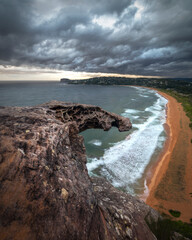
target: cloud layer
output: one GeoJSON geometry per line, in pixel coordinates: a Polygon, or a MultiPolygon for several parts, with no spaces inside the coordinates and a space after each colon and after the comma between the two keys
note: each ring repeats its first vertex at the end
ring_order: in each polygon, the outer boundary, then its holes
{"type": "Polygon", "coordinates": [[[105,72],[127,74],[150,75],[177,77],[191,77],[192,73],[192,5],[191,0],[163,0],[159,1],[139,0],[134,1],[128,0],[113,0],[109,1],[105,0],[83,0],[79,1],[71,0],[32,0],[28,1],[24,0],[16,0],[12,1],[4,0],[0,0],[0,65],[7,66],[31,66],[41,68],[48,68],[57,70],[95,72],[105,72]]]}

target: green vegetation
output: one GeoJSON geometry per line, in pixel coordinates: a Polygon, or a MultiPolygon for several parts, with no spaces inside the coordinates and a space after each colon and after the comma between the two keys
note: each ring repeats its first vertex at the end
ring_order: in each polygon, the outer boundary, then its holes
{"type": "Polygon", "coordinates": [[[181,213],[178,211],[174,210],[170,209],[172,210],[169,210],[170,214],[175,217],[177,218],[180,217],[181,213]]]}
{"type": "Polygon", "coordinates": [[[192,224],[184,223],[181,221],[173,221],[169,219],[163,218],[165,219],[159,219],[158,222],[154,222],[150,223],[146,220],[147,223],[149,227],[154,234],[157,238],[159,240],[170,240],[174,232],[176,232],[187,238],[192,239],[192,224]]]}
{"type": "Polygon", "coordinates": [[[187,116],[189,117],[190,121],[189,127],[192,129],[192,88],[191,90],[191,94],[184,94],[180,92],[178,91],[180,90],[175,91],[162,89],[158,89],[174,97],[177,101],[181,103],[187,116]]]}
{"type": "MultiPolygon", "coordinates": [[[[189,126],[192,130],[192,89],[190,90],[190,94],[184,94],[179,91],[179,88],[176,92],[176,90],[172,91],[174,90],[158,89],[172,96],[179,102],[182,104],[183,108],[190,120],[189,126]]],[[[191,142],[192,144],[192,140],[191,138],[191,142]]]]}

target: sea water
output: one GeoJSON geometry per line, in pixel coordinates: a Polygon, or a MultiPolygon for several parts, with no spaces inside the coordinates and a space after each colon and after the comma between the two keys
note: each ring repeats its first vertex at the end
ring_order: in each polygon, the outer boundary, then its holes
{"type": "Polygon", "coordinates": [[[103,177],[110,181],[114,186],[119,188],[134,195],[139,195],[147,191],[146,178],[146,173],[150,166],[156,162],[165,142],[166,137],[163,126],[166,120],[166,112],[165,112],[167,100],[158,94],[156,91],[139,87],[117,86],[76,85],[67,85],[57,82],[46,82],[42,83],[30,82],[22,82],[18,83],[0,83],[0,106],[30,106],[39,104],[53,100],[97,105],[108,111],[116,113],[126,117],[130,118],[133,128],[128,132],[124,132],[120,133],[116,128],[112,128],[110,131],[106,132],[96,129],[91,129],[82,133],[85,143],[87,155],[87,167],[90,175],[103,177]]]}

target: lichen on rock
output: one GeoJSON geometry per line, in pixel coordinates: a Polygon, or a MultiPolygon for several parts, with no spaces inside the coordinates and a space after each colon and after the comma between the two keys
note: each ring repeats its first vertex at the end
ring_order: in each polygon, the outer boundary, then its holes
{"type": "Polygon", "coordinates": [[[68,191],[64,188],[62,188],[61,195],[65,202],[67,202],[68,196],[68,191]]]}

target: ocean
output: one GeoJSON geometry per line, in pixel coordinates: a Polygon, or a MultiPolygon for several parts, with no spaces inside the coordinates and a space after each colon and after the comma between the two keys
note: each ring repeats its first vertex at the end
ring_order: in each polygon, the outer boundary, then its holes
{"type": "Polygon", "coordinates": [[[103,177],[110,181],[114,186],[133,195],[141,196],[143,193],[147,195],[147,187],[146,180],[151,168],[157,161],[165,142],[166,136],[163,125],[166,120],[166,106],[167,100],[161,96],[154,90],[139,87],[121,86],[74,85],[68,85],[58,82],[21,82],[17,83],[12,82],[10,83],[0,83],[0,106],[31,106],[54,100],[78,103],[91,104],[99,106],[108,111],[130,118],[133,128],[128,132],[124,132],[120,133],[116,128],[112,128],[110,131],[106,132],[102,130],[94,129],[87,130],[81,134],[84,138],[87,156],[87,167],[90,175],[103,177]]]}

